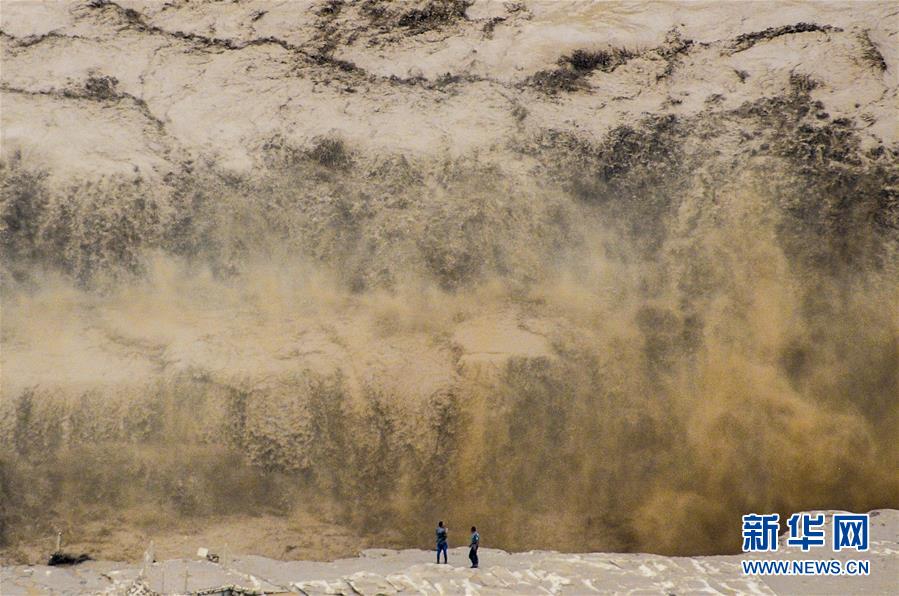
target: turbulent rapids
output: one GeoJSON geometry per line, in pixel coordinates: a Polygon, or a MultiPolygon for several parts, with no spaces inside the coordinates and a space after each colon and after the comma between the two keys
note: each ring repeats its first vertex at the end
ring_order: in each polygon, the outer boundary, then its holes
{"type": "Polygon", "coordinates": [[[58,530],[102,557],[137,558],[146,544],[134,537],[248,522],[255,515],[294,533],[269,556],[318,558],[354,552],[367,544],[407,547],[427,545],[436,519],[450,519],[452,546],[474,522],[496,548],[703,554],[739,552],[739,515],[748,512],[899,507],[899,192],[895,43],[886,51],[889,4],[786,8],[775,24],[758,15],[735,30],[699,10],[671,16],[663,6],[638,35],[623,5],[575,5],[566,13],[549,5],[445,1],[377,5],[331,0],[293,22],[258,6],[91,2],[55,7],[8,3],[3,19],[3,160],[0,169],[2,256],[2,399],[0,403],[0,542],[5,560],[27,560],[58,530]],[[307,542],[323,526],[335,539],[307,542]]]}

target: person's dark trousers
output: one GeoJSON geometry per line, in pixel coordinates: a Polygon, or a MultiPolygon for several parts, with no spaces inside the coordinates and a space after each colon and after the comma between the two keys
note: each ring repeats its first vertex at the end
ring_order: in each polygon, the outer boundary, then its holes
{"type": "Polygon", "coordinates": [[[439,565],[440,559],[440,553],[443,552],[444,562],[447,563],[447,551],[448,545],[447,543],[437,544],[437,562],[439,565]]]}
{"type": "Polygon", "coordinates": [[[472,567],[478,567],[478,560],[477,549],[475,548],[470,548],[469,557],[470,560],[472,564],[472,567]]]}

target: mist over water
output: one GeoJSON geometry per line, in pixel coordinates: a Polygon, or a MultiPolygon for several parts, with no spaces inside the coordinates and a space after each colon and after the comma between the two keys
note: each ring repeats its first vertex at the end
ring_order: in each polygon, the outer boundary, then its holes
{"type": "Polygon", "coordinates": [[[553,132],[495,153],[434,162],[364,154],[338,138],[324,138],[307,148],[272,142],[251,174],[230,174],[212,164],[192,166],[164,181],[122,177],[60,184],[16,156],[3,164],[3,370],[0,420],[0,540],[12,544],[66,523],[71,528],[114,512],[127,528],[164,515],[176,520],[261,512],[286,516],[311,502],[362,534],[390,531],[392,546],[422,546],[438,518],[459,529],[476,522],[493,547],[509,549],[614,550],[683,554],[737,552],[740,514],[825,508],[859,511],[898,506],[899,282],[895,154],[864,154],[850,130],[826,123],[800,128],[810,99],[799,89],[787,97],[689,119],[655,118],[614,129],[601,144],[553,132]],[[755,156],[736,152],[722,122],[760,131],[768,148],[755,156]]]}

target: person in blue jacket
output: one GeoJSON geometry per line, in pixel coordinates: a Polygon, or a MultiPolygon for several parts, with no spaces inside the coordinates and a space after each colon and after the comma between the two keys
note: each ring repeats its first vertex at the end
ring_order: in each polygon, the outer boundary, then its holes
{"type": "Polygon", "coordinates": [[[472,526],[471,531],[472,532],[471,536],[469,558],[472,564],[470,568],[478,568],[479,561],[478,556],[478,551],[480,539],[480,536],[475,526],[472,526]]]}
{"type": "Polygon", "coordinates": [[[436,531],[437,561],[438,565],[440,562],[440,553],[443,552],[444,564],[447,564],[447,551],[448,547],[447,536],[447,529],[444,525],[444,521],[439,521],[436,531]]]}

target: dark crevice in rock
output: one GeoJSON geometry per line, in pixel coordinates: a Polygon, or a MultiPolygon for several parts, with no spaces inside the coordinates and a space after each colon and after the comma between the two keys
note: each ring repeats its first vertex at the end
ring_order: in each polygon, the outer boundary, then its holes
{"type": "Polygon", "coordinates": [[[137,31],[160,35],[193,43],[201,46],[233,51],[259,46],[275,45],[289,52],[303,56],[307,61],[315,65],[333,67],[345,72],[364,73],[365,71],[350,62],[337,59],[325,52],[317,51],[310,51],[303,47],[273,36],[268,36],[244,40],[236,40],[228,38],[211,37],[195,33],[180,31],[171,31],[149,23],[141,14],[133,9],[125,8],[110,0],[93,0],[89,6],[95,9],[113,9],[123,21],[127,27],[137,31]]]}
{"type": "Polygon", "coordinates": [[[692,40],[686,39],[675,29],[668,33],[664,43],[655,48],[642,51],[636,51],[625,48],[611,48],[607,50],[576,50],[569,55],[562,56],[557,62],[559,68],[540,71],[528,78],[525,84],[535,87],[549,94],[554,94],[561,91],[570,92],[590,89],[586,80],[594,71],[611,72],[635,58],[646,56],[654,56],[667,62],[665,70],[656,77],[658,81],[672,74],[680,57],[689,52],[696,43],[692,40]]]}
{"type": "MultiPolygon", "coordinates": [[[[433,81],[421,76],[415,77],[380,76],[369,73],[352,62],[338,58],[333,55],[334,43],[326,41],[325,45],[317,49],[312,49],[272,36],[241,40],[205,36],[200,34],[180,31],[171,31],[149,23],[141,14],[132,9],[125,8],[110,0],[93,0],[89,6],[95,9],[114,10],[126,26],[137,31],[160,35],[206,47],[232,51],[237,51],[256,46],[275,45],[291,53],[301,55],[309,65],[331,68],[343,74],[350,74],[363,77],[372,82],[385,82],[389,84],[414,85],[419,84],[429,89],[443,89],[451,83],[488,81],[488,79],[471,75],[461,76],[448,73],[433,81]]],[[[325,6],[327,16],[333,15],[342,5],[338,2],[332,2],[325,6]]]]}
{"type": "MultiPolygon", "coordinates": [[[[695,44],[693,40],[684,38],[680,32],[676,29],[672,29],[666,36],[665,42],[653,51],[666,62],[666,66],[663,72],[656,76],[656,80],[659,81],[672,75],[681,57],[687,54],[695,44]]],[[[708,44],[698,44],[705,47],[708,44]]]]}
{"type": "Polygon", "coordinates": [[[506,21],[508,17],[502,17],[498,16],[488,19],[487,22],[482,26],[482,31],[487,39],[492,39],[494,31],[497,25],[506,21]]]}
{"type": "Polygon", "coordinates": [[[68,89],[32,90],[19,88],[0,83],[0,92],[34,96],[42,96],[63,99],[90,101],[108,104],[124,101],[130,101],[146,119],[150,121],[160,133],[165,133],[165,126],[163,121],[153,114],[145,100],[126,92],[115,91],[116,78],[112,77],[97,77],[91,76],[86,82],[84,89],[68,89]]]}
{"type": "Polygon", "coordinates": [[[730,54],[746,50],[763,41],[771,40],[786,35],[811,32],[841,32],[842,28],[825,25],[820,25],[813,23],[800,22],[800,23],[778,27],[771,27],[761,31],[754,32],[738,35],[730,44],[730,54]]]}
{"type": "Polygon", "coordinates": [[[17,48],[25,48],[37,45],[45,41],[56,39],[73,40],[78,40],[99,41],[95,39],[78,35],[67,35],[52,31],[42,34],[31,35],[23,37],[19,37],[2,30],[0,30],[0,37],[6,38],[12,41],[17,48]]]}
{"type": "Polygon", "coordinates": [[[414,35],[440,29],[459,21],[467,20],[466,9],[472,4],[474,0],[432,0],[419,7],[410,7],[400,2],[395,4],[401,9],[397,10],[390,4],[373,0],[367,0],[361,4],[361,9],[371,25],[386,31],[399,27],[414,35]]]}
{"type": "Polygon", "coordinates": [[[857,36],[862,47],[862,59],[878,71],[883,72],[887,70],[887,65],[883,55],[875,43],[871,39],[868,31],[866,30],[857,36]]]}
{"type": "MultiPolygon", "coordinates": [[[[300,56],[307,65],[332,69],[340,75],[352,75],[374,83],[385,83],[390,85],[413,86],[418,85],[425,89],[442,91],[456,84],[486,82],[509,88],[509,84],[487,77],[469,74],[461,75],[447,72],[432,80],[420,75],[406,77],[377,75],[370,73],[352,62],[333,56],[338,43],[325,30],[325,43],[316,48],[294,44],[278,37],[270,36],[241,40],[208,36],[197,33],[169,30],[150,23],[141,13],[134,9],[124,7],[112,0],[93,0],[87,5],[88,9],[109,11],[119,20],[123,28],[193,44],[199,47],[229,51],[238,51],[253,47],[274,45],[292,54],[300,56]]],[[[418,12],[403,13],[407,27],[415,29],[414,23],[440,23],[447,24],[464,12],[467,2],[449,2],[446,9],[431,6],[418,12]]],[[[17,47],[28,47],[49,39],[92,39],[52,32],[43,35],[19,38],[0,30],[0,35],[14,41],[17,47]]],[[[331,21],[339,12],[344,4],[339,0],[331,0],[319,12],[324,21],[331,21]]],[[[581,57],[577,52],[568,58],[582,64],[581,57]]],[[[64,92],[66,97],[75,97],[69,92],[64,92]]],[[[320,30],[326,29],[326,23],[319,26],[320,30]]],[[[351,87],[347,87],[346,91],[356,91],[351,87]]]]}
{"type": "Polygon", "coordinates": [[[456,21],[466,19],[465,12],[474,0],[432,0],[422,8],[409,10],[402,14],[398,21],[398,25],[417,31],[428,31],[456,21]]]}
{"type": "Polygon", "coordinates": [[[576,50],[569,55],[563,56],[556,63],[560,66],[556,69],[539,71],[528,79],[529,84],[540,89],[549,94],[554,94],[560,91],[571,92],[590,88],[584,79],[597,70],[604,72],[610,72],[634,57],[639,56],[637,52],[622,48],[611,48],[607,50],[597,50],[593,51],[580,49],[576,50]]]}
{"type": "Polygon", "coordinates": [[[485,82],[504,87],[509,87],[509,85],[491,78],[477,75],[468,74],[462,75],[447,72],[433,79],[429,79],[420,75],[416,76],[402,77],[392,75],[383,79],[387,82],[395,85],[406,86],[417,86],[426,90],[446,91],[456,85],[464,83],[474,83],[485,82]]]}
{"type": "Polygon", "coordinates": [[[92,560],[92,557],[84,553],[76,555],[60,552],[54,552],[49,559],[47,565],[50,566],[66,566],[77,565],[84,562],[92,560]]]}

